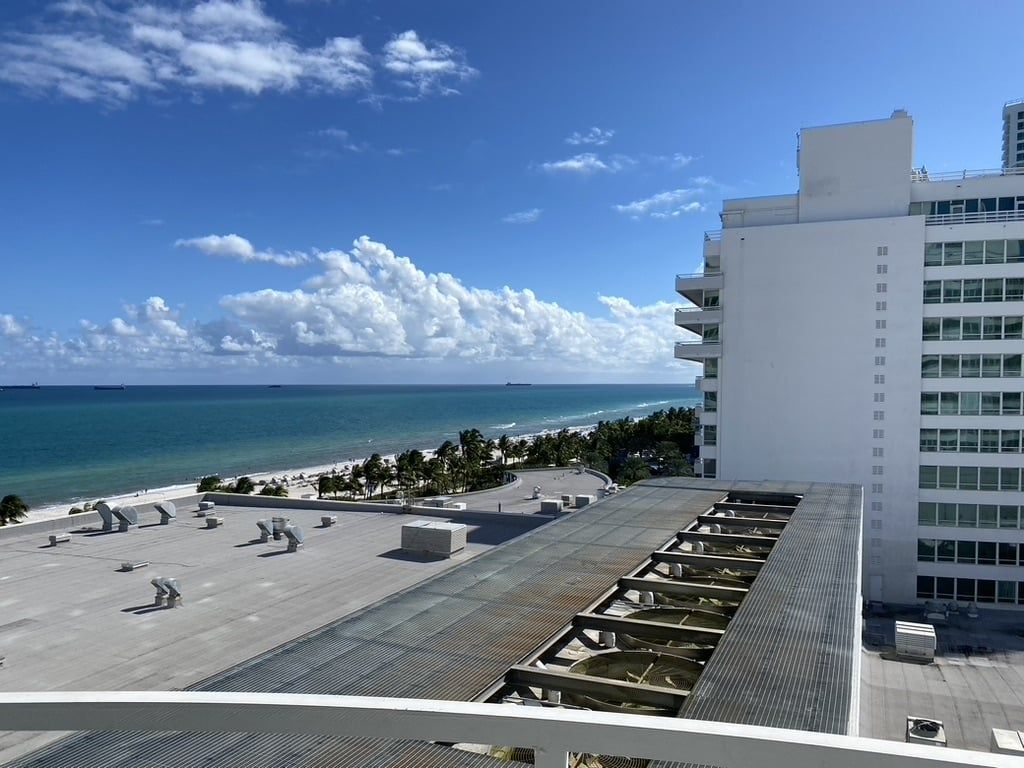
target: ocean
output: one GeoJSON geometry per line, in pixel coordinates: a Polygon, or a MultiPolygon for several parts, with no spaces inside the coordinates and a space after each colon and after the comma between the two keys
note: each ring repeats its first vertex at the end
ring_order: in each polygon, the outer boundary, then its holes
{"type": "Polygon", "coordinates": [[[198,476],[217,474],[226,477],[335,463],[416,448],[435,448],[447,439],[457,441],[458,430],[476,428],[489,437],[521,435],[588,425],[629,416],[640,417],[661,409],[696,405],[700,394],[689,385],[393,386],[292,386],[275,388],[263,386],[141,386],[118,390],[95,390],[91,387],[44,387],[38,390],[8,389],[0,393],[0,496],[14,492],[33,507],[71,502],[191,482],[198,476]]]}

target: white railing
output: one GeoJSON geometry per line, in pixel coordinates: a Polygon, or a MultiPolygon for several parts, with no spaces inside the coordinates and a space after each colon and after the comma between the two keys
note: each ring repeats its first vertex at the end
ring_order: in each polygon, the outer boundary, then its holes
{"type": "Polygon", "coordinates": [[[949,225],[1014,221],[1024,220],[1024,210],[1012,210],[1008,211],[992,211],[965,213],[958,213],[927,215],[925,219],[925,225],[949,225]]]}
{"type": "Polygon", "coordinates": [[[716,230],[704,231],[704,241],[718,242],[722,240],[722,229],[716,230]]]}
{"type": "Polygon", "coordinates": [[[36,692],[30,693],[0,693],[0,728],[13,731],[101,731],[243,733],[263,733],[428,741],[534,747],[537,768],[567,768],[569,753],[604,754],[745,768],[812,768],[960,768],[964,766],[1019,768],[1021,759],[1009,756],[828,734],[725,723],[537,707],[412,699],[257,693],[157,692],[36,692]]]}
{"type": "Polygon", "coordinates": [[[676,275],[676,280],[683,279],[713,277],[717,277],[722,275],[722,271],[702,271],[704,272],[682,273],[676,275]]]}
{"type": "Polygon", "coordinates": [[[926,182],[963,180],[971,178],[1018,175],[1024,174],[1024,168],[1016,167],[1010,167],[1005,169],[985,169],[939,172],[933,172],[925,170],[911,169],[910,174],[911,182],[926,182]]]}

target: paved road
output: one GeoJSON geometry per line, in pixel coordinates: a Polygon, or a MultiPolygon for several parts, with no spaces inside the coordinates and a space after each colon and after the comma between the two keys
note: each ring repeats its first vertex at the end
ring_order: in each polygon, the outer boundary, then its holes
{"type": "Polygon", "coordinates": [[[541,498],[559,498],[564,494],[590,494],[600,498],[604,495],[600,492],[604,484],[600,478],[589,474],[577,474],[575,470],[561,468],[553,469],[516,471],[519,480],[516,484],[463,498],[455,498],[466,502],[468,509],[484,511],[497,511],[510,512],[531,514],[540,512],[540,501],[532,498],[534,486],[541,486],[541,498]]]}

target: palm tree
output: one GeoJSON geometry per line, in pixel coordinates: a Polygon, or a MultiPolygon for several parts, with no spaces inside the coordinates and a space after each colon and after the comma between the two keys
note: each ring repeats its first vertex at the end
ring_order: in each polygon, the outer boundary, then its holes
{"type": "Polygon", "coordinates": [[[497,447],[500,453],[502,467],[506,464],[507,458],[511,455],[512,441],[507,434],[502,434],[497,441],[497,447]]]}
{"type": "Polygon", "coordinates": [[[21,522],[30,508],[19,496],[11,494],[4,497],[0,502],[0,526],[21,522]]]}

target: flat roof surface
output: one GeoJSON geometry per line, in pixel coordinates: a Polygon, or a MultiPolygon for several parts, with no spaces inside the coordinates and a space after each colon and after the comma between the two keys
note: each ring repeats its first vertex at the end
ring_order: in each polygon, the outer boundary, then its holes
{"type": "MultiPolygon", "coordinates": [[[[992,728],[1024,729],[1024,640],[1019,612],[980,609],[977,620],[963,614],[950,617],[947,625],[936,626],[938,648],[934,665],[894,659],[890,652],[894,645],[894,618],[870,617],[865,632],[870,644],[863,650],[860,736],[904,741],[907,715],[943,721],[949,747],[989,751],[992,728]]],[[[922,622],[920,613],[895,616],[901,620],[922,622]]]]}
{"type": "MultiPolygon", "coordinates": [[[[401,556],[400,527],[414,518],[390,513],[338,512],[338,525],[320,529],[321,510],[275,510],[220,506],[215,511],[226,519],[222,527],[207,531],[204,519],[182,511],[175,523],[161,527],[155,513],[143,514],[140,527],[123,533],[92,530],[73,533],[71,542],[49,547],[48,532],[10,531],[0,542],[0,654],[7,657],[0,673],[1,690],[178,690],[452,567],[545,521],[536,518],[500,516],[485,525],[471,523],[467,550],[449,560],[422,561],[401,556]],[[286,553],[286,540],[258,543],[257,520],[283,513],[306,532],[306,544],[298,553],[286,553]],[[183,593],[183,607],[171,610],[154,608],[151,579],[159,575],[179,578],[183,593]],[[149,566],[133,572],[119,572],[121,561],[151,561],[149,566]]],[[[54,739],[52,735],[35,737],[0,732],[0,762],[29,746],[54,739]]]]}
{"type": "MultiPolygon", "coordinates": [[[[196,689],[338,694],[471,700],[519,661],[564,629],[574,614],[585,609],[679,531],[732,490],[805,494],[795,514],[694,690],[696,709],[690,716],[728,720],[739,717],[784,720],[771,712],[779,708],[794,719],[797,708],[813,701],[823,712],[817,719],[827,726],[849,716],[850,682],[843,689],[842,675],[852,678],[857,634],[853,613],[830,634],[826,619],[832,609],[821,578],[846,576],[858,567],[860,488],[827,484],[734,483],[687,478],[669,478],[644,483],[544,526],[416,586],[209,679],[196,689]],[[816,652],[825,665],[814,674],[811,642],[835,644],[816,652]],[[856,527],[831,526],[833,518],[856,527]],[[852,556],[852,566],[835,560],[852,556]],[[739,621],[738,638],[728,641],[739,621]]],[[[76,736],[17,762],[15,766],[85,766],[220,765],[241,766],[492,765],[491,759],[456,751],[410,757],[424,746],[398,742],[233,734],[124,734],[104,732],[76,736]]],[[[834,596],[843,619],[848,593],[842,590],[834,596]]]]}
{"type": "MultiPolygon", "coordinates": [[[[723,496],[721,490],[638,486],[552,522],[408,590],[207,680],[196,689],[339,694],[470,700],[568,622],[673,535],[723,496]]],[[[428,761],[411,762],[408,743],[238,734],[148,734],[104,732],[77,736],[12,763],[16,766],[196,766],[307,766],[427,765],[428,761]]],[[[448,750],[443,765],[486,765],[494,762],[468,753],[448,750]]]]}
{"type": "Polygon", "coordinates": [[[517,483],[463,497],[453,497],[453,501],[466,501],[468,509],[486,511],[497,511],[500,503],[502,513],[537,513],[540,509],[540,501],[532,499],[533,488],[539,485],[541,489],[541,498],[558,499],[564,494],[572,495],[583,494],[596,495],[599,499],[605,483],[602,479],[588,473],[578,474],[575,470],[562,468],[553,468],[540,470],[515,470],[519,479],[517,483]]]}

